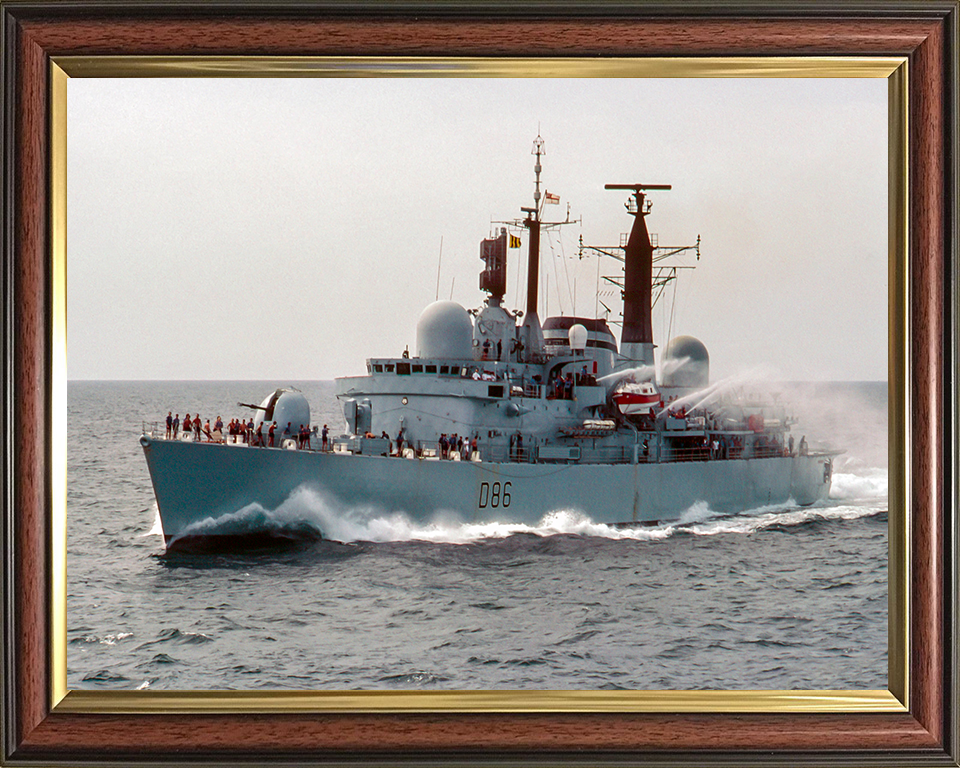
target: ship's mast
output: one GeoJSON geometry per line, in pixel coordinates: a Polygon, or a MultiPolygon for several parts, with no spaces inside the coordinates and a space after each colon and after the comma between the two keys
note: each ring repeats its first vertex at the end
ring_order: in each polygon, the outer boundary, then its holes
{"type": "Polygon", "coordinates": [[[627,185],[607,184],[604,189],[633,190],[632,200],[627,202],[627,209],[635,218],[625,249],[624,270],[624,303],[620,353],[623,358],[645,365],[654,365],[654,351],[651,296],[652,290],[653,248],[645,221],[652,204],[646,200],[645,190],[670,190],[672,185],[649,185],[639,184],[627,185]]]}
{"type": "Polygon", "coordinates": [[[534,168],[535,176],[534,208],[520,208],[527,215],[523,225],[530,230],[528,258],[528,286],[526,308],[526,313],[537,313],[537,299],[539,275],[540,208],[541,193],[540,188],[540,176],[542,169],[541,157],[545,153],[543,149],[544,142],[539,133],[534,142],[532,154],[536,156],[534,168]]]}
{"type": "MultiPolygon", "coordinates": [[[[542,231],[577,223],[580,219],[572,220],[568,206],[566,221],[544,221],[542,217],[542,203],[547,202],[559,202],[559,197],[548,192],[541,193],[542,158],[545,154],[543,138],[539,134],[534,141],[531,154],[535,155],[533,207],[520,206],[525,218],[494,223],[509,226],[513,232],[519,227],[529,230],[526,308],[524,312],[517,312],[515,316],[524,315],[517,337],[518,361],[529,362],[544,361],[545,347],[542,328],[538,315],[540,240],[542,231]]],[[[480,288],[490,293],[487,304],[498,307],[506,286],[506,269],[507,229],[501,228],[499,237],[488,238],[481,243],[481,256],[485,264],[485,270],[481,273],[480,288]]]]}
{"type": "Polygon", "coordinates": [[[539,270],[539,253],[541,222],[540,215],[540,202],[541,198],[540,183],[540,176],[542,169],[541,157],[545,154],[543,140],[539,133],[533,144],[532,154],[536,157],[534,168],[535,175],[534,208],[521,207],[521,211],[527,215],[522,224],[530,231],[528,258],[528,284],[526,310],[521,330],[521,340],[528,360],[543,354],[545,348],[543,334],[537,311],[537,301],[539,270]]]}
{"type": "Polygon", "coordinates": [[[629,236],[616,247],[584,245],[581,238],[580,248],[581,254],[586,250],[610,257],[625,264],[622,278],[604,276],[604,279],[620,288],[623,300],[623,318],[618,367],[652,366],[654,362],[654,348],[652,317],[652,308],[666,285],[677,278],[678,270],[695,268],[689,265],[663,264],[664,260],[681,255],[695,252],[698,261],[700,257],[700,236],[694,245],[672,246],[654,244],[646,226],[645,218],[650,212],[652,204],[646,197],[647,190],[671,190],[671,185],[629,184],[607,184],[604,188],[615,190],[631,190],[632,194],[626,204],[627,211],[635,218],[629,236]]]}

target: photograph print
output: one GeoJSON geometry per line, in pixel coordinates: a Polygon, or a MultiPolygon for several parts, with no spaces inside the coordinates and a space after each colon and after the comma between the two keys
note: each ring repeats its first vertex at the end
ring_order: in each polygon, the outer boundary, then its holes
{"type": "Polygon", "coordinates": [[[72,78],[68,84],[68,368],[67,687],[91,690],[870,690],[887,688],[888,524],[888,82],[881,78],[335,78],[72,78]]]}

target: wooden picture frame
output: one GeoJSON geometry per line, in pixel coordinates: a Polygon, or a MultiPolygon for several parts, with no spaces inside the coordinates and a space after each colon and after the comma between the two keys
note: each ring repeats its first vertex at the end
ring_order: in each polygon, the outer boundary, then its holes
{"type": "Polygon", "coordinates": [[[595,4],[583,9],[568,5],[436,4],[118,3],[1,1],[3,34],[4,495],[3,648],[3,761],[19,764],[184,762],[550,763],[739,764],[903,764],[958,765],[956,364],[957,170],[957,2],[783,3],[595,4]],[[901,210],[908,210],[907,228],[891,227],[891,239],[905,238],[907,277],[892,274],[892,285],[902,285],[907,335],[891,341],[891,357],[907,356],[906,381],[890,385],[908,396],[902,485],[909,513],[906,540],[905,598],[904,689],[893,691],[904,707],[804,711],[743,706],[708,713],[673,702],[660,711],[617,711],[616,707],[529,707],[518,713],[505,706],[425,709],[353,706],[317,712],[308,704],[282,710],[247,707],[181,694],[112,710],[64,706],[52,638],[65,629],[56,606],[64,553],[55,551],[63,513],[60,494],[65,468],[50,447],[59,434],[55,415],[63,393],[54,371],[64,361],[53,275],[65,246],[54,238],[58,174],[51,170],[58,99],[58,57],[145,56],[523,57],[533,51],[540,57],[904,56],[907,85],[906,135],[908,178],[901,210]]]}

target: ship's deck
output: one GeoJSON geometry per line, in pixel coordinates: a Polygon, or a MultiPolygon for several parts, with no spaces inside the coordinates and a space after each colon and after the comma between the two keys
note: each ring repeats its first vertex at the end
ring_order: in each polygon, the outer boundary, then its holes
{"type": "Polygon", "coordinates": [[[174,440],[204,445],[274,451],[287,450],[360,456],[384,456],[423,461],[469,461],[493,463],[639,464],[797,457],[801,455],[828,458],[838,455],[843,451],[809,451],[802,453],[777,446],[751,446],[748,452],[732,445],[714,446],[713,438],[719,436],[745,436],[752,433],[739,431],[679,430],[668,433],[669,445],[664,444],[662,430],[636,432],[636,443],[603,444],[604,440],[596,438],[570,438],[518,446],[495,444],[479,445],[475,452],[468,447],[461,450],[447,448],[442,457],[439,442],[426,443],[422,441],[407,446],[398,454],[394,441],[384,437],[341,436],[330,439],[325,450],[318,433],[311,432],[309,441],[300,447],[296,438],[278,437],[274,445],[253,445],[247,435],[200,434],[180,432],[174,439],[161,422],[142,422],[141,433],[155,440],[174,440]]]}

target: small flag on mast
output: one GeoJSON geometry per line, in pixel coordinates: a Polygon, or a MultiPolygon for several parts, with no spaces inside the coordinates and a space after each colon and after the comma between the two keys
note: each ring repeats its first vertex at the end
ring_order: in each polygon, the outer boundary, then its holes
{"type": "Polygon", "coordinates": [[[556,195],[545,190],[545,204],[560,204],[560,199],[559,195],[556,195]]]}
{"type": "Polygon", "coordinates": [[[511,234],[509,237],[509,242],[508,247],[512,249],[517,248],[521,248],[521,239],[517,236],[511,234]]]}

